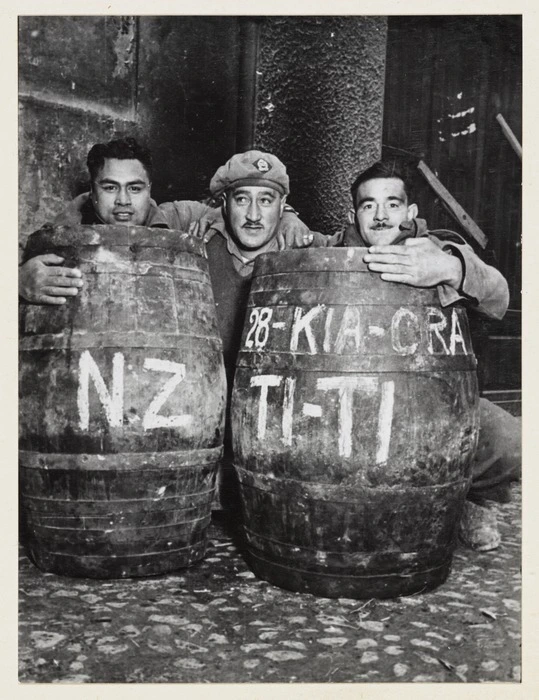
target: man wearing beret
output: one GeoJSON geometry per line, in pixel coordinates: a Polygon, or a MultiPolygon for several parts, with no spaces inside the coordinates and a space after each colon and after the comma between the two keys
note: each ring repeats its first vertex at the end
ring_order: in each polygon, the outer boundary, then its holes
{"type": "MultiPolygon", "coordinates": [[[[210,272],[224,349],[225,365],[231,378],[240,344],[245,312],[255,258],[262,253],[280,250],[278,235],[289,189],[289,178],[284,165],[276,156],[256,150],[235,155],[224,165],[217,170],[210,183],[210,194],[222,204],[224,223],[222,227],[212,226],[205,236],[210,272]]],[[[310,232],[309,246],[326,246],[330,238],[316,232],[310,232]]]]}

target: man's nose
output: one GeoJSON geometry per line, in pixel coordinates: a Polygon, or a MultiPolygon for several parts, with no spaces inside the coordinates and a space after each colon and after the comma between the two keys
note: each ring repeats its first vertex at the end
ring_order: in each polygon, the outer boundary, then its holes
{"type": "Polygon", "coordinates": [[[253,200],[250,204],[248,208],[246,216],[251,221],[257,221],[261,218],[260,209],[257,202],[253,200]]]}
{"type": "Polygon", "coordinates": [[[116,198],[116,204],[121,205],[127,205],[131,203],[130,195],[127,188],[119,187],[116,198]]]}
{"type": "Polygon", "coordinates": [[[382,205],[377,205],[375,215],[375,217],[374,217],[376,221],[382,221],[387,218],[387,213],[385,207],[382,205]]]}

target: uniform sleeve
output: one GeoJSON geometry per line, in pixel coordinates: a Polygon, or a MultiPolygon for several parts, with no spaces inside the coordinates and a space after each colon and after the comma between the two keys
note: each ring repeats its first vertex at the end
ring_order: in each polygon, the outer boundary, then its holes
{"type": "Polygon", "coordinates": [[[62,225],[76,225],[81,223],[82,217],[82,208],[88,201],[90,197],[90,193],[88,191],[87,193],[83,193],[74,198],[65,208],[61,213],[57,215],[53,221],[53,225],[57,226],[62,225]]]}
{"type": "Polygon", "coordinates": [[[160,204],[158,208],[165,216],[168,224],[171,228],[183,231],[188,231],[191,224],[200,220],[210,209],[208,205],[195,201],[184,200],[180,201],[167,202],[160,204]]]}
{"type": "Polygon", "coordinates": [[[309,247],[327,247],[330,243],[332,237],[316,231],[311,231],[307,225],[303,223],[295,211],[291,206],[286,205],[281,221],[280,227],[280,231],[287,242],[296,240],[304,234],[309,233],[313,234],[313,241],[309,247]]]}
{"type": "Polygon", "coordinates": [[[504,316],[509,304],[509,291],[507,282],[501,273],[495,268],[482,261],[468,244],[440,241],[435,238],[431,237],[445,252],[458,256],[462,262],[463,274],[461,285],[459,291],[446,284],[438,286],[439,295],[442,306],[446,306],[460,300],[463,300],[475,306],[476,310],[492,318],[500,319],[504,316]]]}

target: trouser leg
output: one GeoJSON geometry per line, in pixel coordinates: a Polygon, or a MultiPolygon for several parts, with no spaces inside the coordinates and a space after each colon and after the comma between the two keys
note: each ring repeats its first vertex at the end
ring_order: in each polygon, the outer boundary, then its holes
{"type": "Polygon", "coordinates": [[[521,478],[521,419],[513,416],[503,409],[489,401],[481,397],[480,402],[480,427],[478,447],[472,465],[472,483],[468,495],[468,499],[478,503],[490,500],[504,503],[510,501],[510,485],[521,478]]]}

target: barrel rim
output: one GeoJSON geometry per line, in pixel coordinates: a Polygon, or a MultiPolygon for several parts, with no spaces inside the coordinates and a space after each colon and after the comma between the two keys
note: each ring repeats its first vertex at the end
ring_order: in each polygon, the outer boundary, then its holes
{"type": "Polygon", "coordinates": [[[327,247],[299,248],[263,253],[256,257],[253,272],[253,277],[280,272],[318,272],[349,271],[370,272],[367,265],[363,260],[363,256],[369,251],[367,247],[327,247]]]}
{"type": "Polygon", "coordinates": [[[75,225],[46,226],[30,235],[27,240],[25,251],[26,259],[42,253],[52,248],[67,247],[103,246],[108,247],[132,247],[136,249],[165,247],[205,257],[205,250],[204,241],[187,231],[169,228],[138,226],[125,226],[110,224],[102,224],[90,225],[79,224],[75,225]]]}

